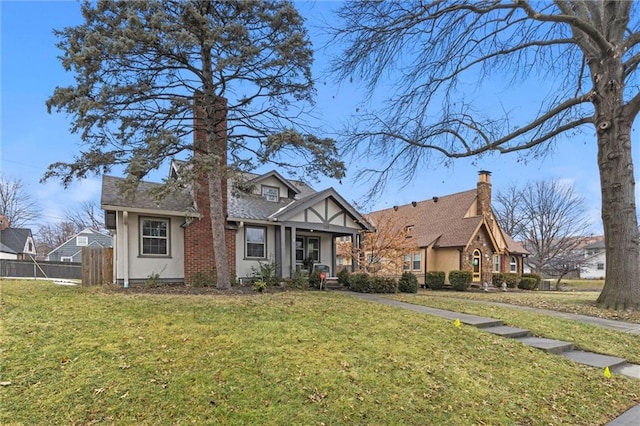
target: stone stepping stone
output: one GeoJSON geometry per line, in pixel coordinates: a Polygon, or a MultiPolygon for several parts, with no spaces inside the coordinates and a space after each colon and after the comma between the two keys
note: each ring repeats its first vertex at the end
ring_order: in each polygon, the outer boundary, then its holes
{"type": "Polygon", "coordinates": [[[515,339],[527,345],[544,351],[548,353],[556,354],[560,354],[564,352],[570,351],[574,349],[574,343],[556,340],[537,337],[524,337],[515,339]]]}
{"type": "Polygon", "coordinates": [[[503,337],[508,338],[514,338],[512,339],[523,337],[527,337],[531,336],[530,330],[513,327],[507,326],[501,325],[503,326],[497,326],[485,328],[484,331],[493,334],[503,337]]]}

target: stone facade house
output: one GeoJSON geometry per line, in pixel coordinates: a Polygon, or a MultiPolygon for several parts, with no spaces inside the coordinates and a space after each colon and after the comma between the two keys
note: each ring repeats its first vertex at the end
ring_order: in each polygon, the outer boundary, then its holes
{"type": "Polygon", "coordinates": [[[423,285],[426,272],[433,271],[443,271],[447,273],[453,270],[470,270],[473,274],[473,283],[479,285],[492,282],[492,275],[496,272],[510,272],[523,274],[523,258],[529,253],[501,229],[491,208],[492,190],[490,179],[491,173],[487,171],[480,171],[478,181],[475,189],[386,209],[370,213],[367,217],[373,226],[378,226],[377,222],[382,218],[390,218],[397,223],[398,229],[404,230],[414,249],[411,253],[406,253],[402,270],[414,273],[423,285]]]}

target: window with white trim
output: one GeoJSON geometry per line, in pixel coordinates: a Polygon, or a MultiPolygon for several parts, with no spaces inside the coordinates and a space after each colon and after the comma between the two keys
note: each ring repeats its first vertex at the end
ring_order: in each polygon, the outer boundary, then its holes
{"type": "Polygon", "coordinates": [[[411,264],[412,270],[420,270],[421,268],[421,253],[419,252],[414,252],[412,255],[412,266],[411,264]]]}
{"type": "Polygon", "coordinates": [[[79,246],[87,246],[88,244],[88,236],[77,236],[76,239],[76,245],[79,246]]]}
{"type": "Polygon", "coordinates": [[[493,272],[500,272],[500,255],[496,254],[494,254],[493,257],[493,272]]]}
{"type": "Polygon", "coordinates": [[[262,185],[261,189],[263,197],[267,200],[273,202],[278,202],[279,200],[279,188],[270,186],[262,185]]]}
{"type": "Polygon", "coordinates": [[[146,218],[140,217],[140,255],[159,256],[169,256],[169,238],[170,220],[165,218],[146,218]]]}
{"type": "Polygon", "coordinates": [[[515,256],[511,256],[510,263],[510,272],[513,273],[517,273],[517,260],[515,256]]]}
{"type": "Polygon", "coordinates": [[[266,258],[266,227],[245,226],[245,252],[247,258],[266,258]]]}
{"type": "Polygon", "coordinates": [[[62,256],[60,259],[61,262],[72,262],[73,260],[73,258],[68,256],[62,256]]]}

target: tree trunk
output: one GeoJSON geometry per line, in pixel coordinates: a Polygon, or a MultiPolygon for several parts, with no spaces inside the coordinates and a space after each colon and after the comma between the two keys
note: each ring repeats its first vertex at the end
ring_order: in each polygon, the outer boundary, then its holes
{"type": "Polygon", "coordinates": [[[602,218],[604,229],[606,256],[606,277],[604,287],[596,302],[602,307],[621,310],[640,310],[640,249],[637,218],[631,144],[631,133],[632,119],[624,108],[620,86],[614,72],[605,72],[597,80],[597,92],[602,95],[596,103],[596,124],[598,144],[598,162],[601,182],[602,202],[602,218]]]}
{"type": "Polygon", "coordinates": [[[208,173],[209,187],[210,215],[213,245],[215,257],[217,288],[222,289],[228,289],[231,287],[230,282],[230,275],[225,235],[226,221],[225,213],[223,207],[222,181],[221,170],[217,168],[208,173]]]}

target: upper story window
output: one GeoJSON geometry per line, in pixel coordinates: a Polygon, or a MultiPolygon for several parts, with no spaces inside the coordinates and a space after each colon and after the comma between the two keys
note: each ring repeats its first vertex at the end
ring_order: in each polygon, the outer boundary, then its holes
{"type": "Polygon", "coordinates": [[[76,245],[79,246],[87,246],[88,244],[88,236],[77,236],[76,239],[76,245]]]}
{"type": "Polygon", "coordinates": [[[169,219],[161,218],[141,218],[140,221],[141,255],[169,256],[169,234],[170,224],[169,219]]]}
{"type": "Polygon", "coordinates": [[[263,197],[267,200],[273,202],[278,202],[279,200],[279,188],[270,186],[263,185],[261,188],[262,194],[263,197]]]}

